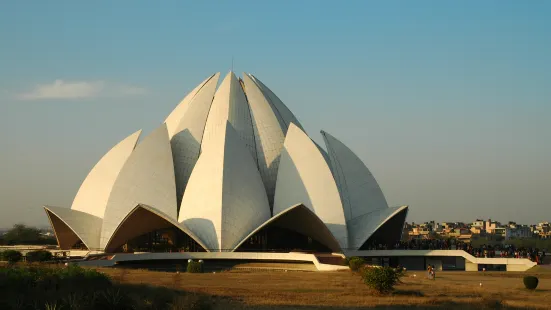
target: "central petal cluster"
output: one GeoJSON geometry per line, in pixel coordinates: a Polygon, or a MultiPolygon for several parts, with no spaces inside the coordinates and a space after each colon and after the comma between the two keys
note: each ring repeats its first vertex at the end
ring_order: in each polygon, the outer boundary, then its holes
{"type": "MultiPolygon", "coordinates": [[[[398,226],[404,222],[408,207],[388,208],[384,195],[371,173],[353,152],[329,134],[322,132],[327,148],[327,152],[309,138],[296,118],[277,96],[253,75],[245,74],[239,80],[231,71],[218,86],[219,73],[212,75],[190,92],[170,114],[162,125],[137,144],[140,132],[136,132],[118,144],[99,161],[82,184],[70,209],[45,207],[62,248],[70,247],[80,240],[90,249],[111,252],[119,248],[129,240],[145,233],[169,226],[175,226],[194,240],[206,251],[236,250],[245,241],[264,227],[277,225],[312,238],[334,251],[362,248],[390,219],[397,218],[398,226]]],[[[378,236],[377,241],[394,242],[399,236],[391,232],[392,237],[378,236]]],[[[400,227],[392,230],[402,232],[400,227]]]]}

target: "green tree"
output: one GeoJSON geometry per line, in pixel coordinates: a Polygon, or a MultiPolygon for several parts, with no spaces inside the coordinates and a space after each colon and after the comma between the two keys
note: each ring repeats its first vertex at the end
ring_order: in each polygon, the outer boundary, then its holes
{"type": "Polygon", "coordinates": [[[27,253],[26,256],[26,261],[29,262],[43,262],[52,260],[53,256],[51,252],[43,250],[38,250],[36,251],[32,251],[27,253]]]}
{"type": "Polygon", "coordinates": [[[22,256],[21,252],[14,250],[5,250],[7,251],[0,252],[0,256],[1,260],[7,261],[10,263],[16,263],[22,260],[22,256]]]}
{"type": "Polygon", "coordinates": [[[20,244],[23,245],[49,244],[56,244],[55,238],[44,238],[41,234],[40,230],[34,227],[29,227],[23,224],[15,224],[13,228],[8,231],[2,236],[2,240],[3,244],[12,245],[20,244]]]}

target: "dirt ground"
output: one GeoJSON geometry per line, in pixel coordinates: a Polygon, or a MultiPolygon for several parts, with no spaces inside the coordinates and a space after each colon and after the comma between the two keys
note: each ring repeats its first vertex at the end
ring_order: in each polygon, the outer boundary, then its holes
{"type": "Polygon", "coordinates": [[[401,309],[413,307],[419,309],[551,309],[551,272],[544,270],[528,273],[510,273],[500,272],[484,273],[462,272],[439,272],[435,280],[428,280],[423,272],[408,272],[393,294],[386,296],[381,296],[369,290],[362,282],[360,276],[349,271],[337,272],[288,272],[276,271],[250,272],[236,271],[202,274],[170,273],[141,270],[113,269],[101,269],[118,282],[132,284],[148,284],[193,292],[208,296],[213,302],[216,309],[364,309],[372,308],[383,309],[401,309]],[[529,291],[524,288],[522,277],[528,274],[537,275],[541,281],[536,291],[529,291]]]}

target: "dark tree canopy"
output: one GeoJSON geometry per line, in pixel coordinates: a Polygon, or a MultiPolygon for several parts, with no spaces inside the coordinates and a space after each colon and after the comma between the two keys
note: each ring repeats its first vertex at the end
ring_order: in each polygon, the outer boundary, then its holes
{"type": "Polygon", "coordinates": [[[42,236],[41,232],[38,228],[32,227],[27,226],[23,224],[15,224],[13,228],[7,231],[4,235],[0,236],[0,244],[9,245],[34,245],[53,244],[57,243],[55,238],[51,237],[42,236]]]}

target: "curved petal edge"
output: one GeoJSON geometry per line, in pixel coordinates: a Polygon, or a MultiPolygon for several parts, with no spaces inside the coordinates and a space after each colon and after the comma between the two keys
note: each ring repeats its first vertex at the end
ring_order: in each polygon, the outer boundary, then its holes
{"type": "Polygon", "coordinates": [[[132,153],[141,134],[140,129],[124,139],[116,145],[103,156],[89,173],[81,185],[76,195],[72,204],[71,209],[84,212],[98,217],[103,218],[107,204],[107,202],[113,186],[123,166],[132,153]]]}
{"type": "Polygon", "coordinates": [[[205,84],[211,80],[215,76],[220,74],[217,73],[210,76],[193,89],[192,91],[188,93],[167,117],[165,121],[167,128],[168,134],[171,139],[174,134],[181,120],[184,116],[189,108],[189,104],[194,98],[197,93],[202,89],[205,84]]]}
{"type": "Polygon", "coordinates": [[[130,211],[116,228],[111,238],[105,247],[105,252],[112,252],[124,244],[126,241],[149,232],[159,229],[173,227],[177,228],[186,234],[200,246],[207,251],[208,250],[202,242],[186,227],[180,224],[175,220],[166,214],[156,208],[143,204],[139,204],[130,211]]]}
{"type": "Polygon", "coordinates": [[[96,216],[83,212],[66,208],[60,207],[44,206],[44,207],[54,231],[56,238],[61,249],[69,249],[80,240],[89,250],[99,250],[101,245],[99,245],[102,223],[102,219],[96,216]]]}
{"type": "Polygon", "coordinates": [[[188,187],[184,193],[178,221],[190,229],[211,251],[231,251],[247,235],[270,217],[270,211],[268,201],[260,175],[250,153],[230,123],[226,122],[224,130],[211,138],[210,147],[202,152],[189,180],[188,187]]]}
{"type": "MultiPolygon", "coordinates": [[[[399,228],[395,227],[397,232],[401,235],[403,227],[408,210],[408,206],[401,206],[397,207],[392,207],[373,211],[358,217],[348,222],[348,227],[350,239],[350,249],[355,250],[362,248],[373,235],[382,227],[391,220],[400,216],[400,221],[396,225],[400,226],[399,228]]],[[[397,240],[392,240],[392,242],[399,241],[399,235],[397,240]]],[[[393,237],[390,239],[397,239],[393,237]]]]}
{"type": "Polygon", "coordinates": [[[311,238],[323,244],[335,252],[337,252],[341,250],[339,243],[321,220],[308,208],[301,204],[298,204],[290,207],[282,211],[262,224],[235,246],[234,251],[236,250],[251,237],[262,229],[279,221],[280,226],[295,231],[311,238]]]}
{"type": "Polygon", "coordinates": [[[219,72],[208,80],[196,94],[193,99],[189,101],[187,111],[182,117],[171,137],[169,134],[174,165],[176,185],[177,202],[179,206],[189,178],[199,156],[201,148],[201,144],[207,119],[211,106],[219,77],[219,72]]]}
{"type": "Polygon", "coordinates": [[[135,149],[121,170],[110,194],[106,209],[103,223],[100,243],[101,247],[105,247],[119,224],[132,209],[139,204],[147,204],[164,213],[171,218],[176,219],[177,206],[173,160],[167,132],[166,124],[163,124],[146,137],[135,149]]]}
{"type": "Polygon", "coordinates": [[[328,163],[316,144],[296,125],[290,124],[281,154],[274,203],[274,216],[291,206],[298,204],[302,204],[314,212],[327,226],[338,241],[341,248],[347,248],[348,242],[346,223],[339,192],[328,163]]]}
{"type": "Polygon", "coordinates": [[[347,220],[350,221],[367,213],[382,209],[388,208],[388,204],[380,187],[372,174],[362,161],[343,143],[326,132],[320,131],[327,147],[327,153],[329,157],[333,174],[338,186],[347,220]]]}

